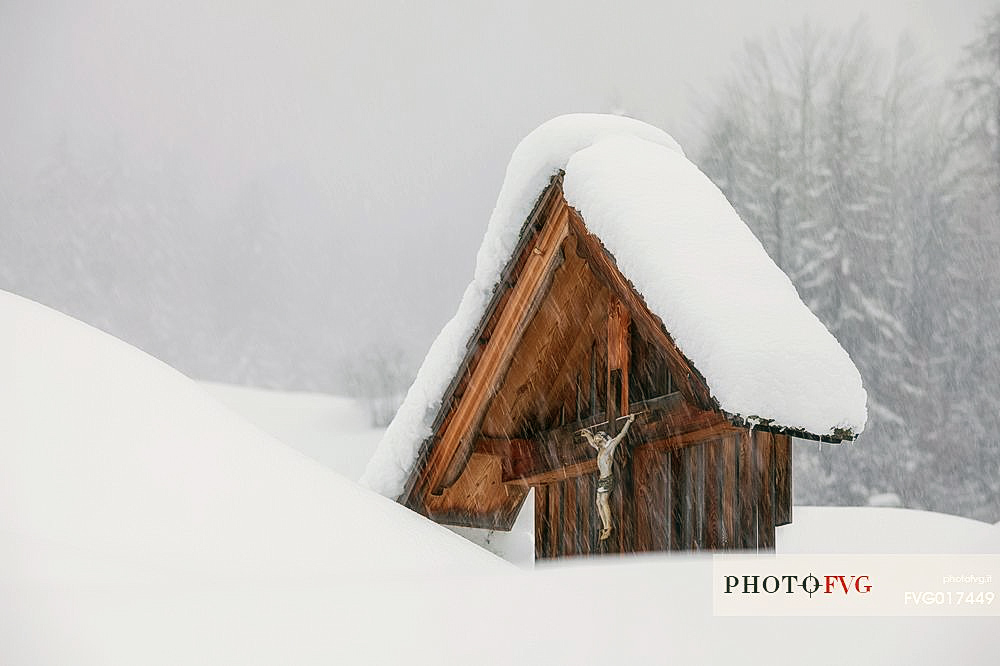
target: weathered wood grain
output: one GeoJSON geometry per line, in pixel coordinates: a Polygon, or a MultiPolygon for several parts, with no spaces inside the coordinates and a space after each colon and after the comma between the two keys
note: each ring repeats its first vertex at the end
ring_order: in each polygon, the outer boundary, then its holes
{"type": "Polygon", "coordinates": [[[791,438],[786,435],[774,435],[774,483],[775,495],[774,508],[775,512],[774,519],[775,527],[792,523],[792,455],[791,438]]]}
{"type": "Polygon", "coordinates": [[[772,483],[773,476],[772,457],[773,444],[771,432],[754,431],[753,435],[756,442],[754,466],[757,485],[759,489],[758,501],[757,540],[757,550],[773,550],[775,536],[773,494],[774,487],[772,483]]]}
{"type": "Polygon", "coordinates": [[[586,256],[594,273],[608,286],[611,291],[626,307],[630,313],[633,321],[647,338],[655,342],[666,356],[673,375],[678,382],[678,387],[689,400],[703,409],[718,409],[717,403],[712,398],[704,379],[679,351],[666,331],[661,320],[653,314],[628,280],[621,275],[613,259],[596,236],[590,233],[578,212],[570,208],[569,222],[573,232],[577,235],[578,252],[586,256]]]}
{"type": "Polygon", "coordinates": [[[756,477],[754,473],[753,439],[751,433],[744,431],[739,434],[738,461],[738,468],[739,519],[737,533],[737,547],[745,549],[756,549],[757,543],[756,515],[758,490],[755,486],[756,477]]]}
{"type": "Polygon", "coordinates": [[[482,356],[473,370],[467,387],[446,430],[442,432],[434,452],[422,474],[424,481],[420,484],[432,492],[438,492],[441,484],[446,481],[453,483],[458,477],[467,457],[458,455],[461,449],[471,450],[472,439],[482,419],[497,382],[511,361],[516,345],[540,302],[542,287],[555,269],[559,258],[559,246],[568,233],[568,207],[563,206],[546,222],[535,247],[540,253],[532,253],[517,283],[512,287],[509,301],[501,312],[494,332],[486,343],[482,356]],[[457,456],[460,464],[454,464],[457,456]]]}

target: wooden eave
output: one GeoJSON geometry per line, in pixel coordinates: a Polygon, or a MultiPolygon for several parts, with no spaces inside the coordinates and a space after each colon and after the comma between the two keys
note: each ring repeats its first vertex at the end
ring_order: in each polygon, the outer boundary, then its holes
{"type": "MultiPolygon", "coordinates": [[[[470,377],[494,332],[498,318],[510,298],[511,287],[518,282],[528,260],[534,253],[529,251],[553,209],[562,201],[562,173],[552,177],[549,185],[542,193],[521,229],[518,242],[510,259],[502,272],[491,299],[475,331],[468,341],[462,363],[446,390],[432,425],[432,435],[423,441],[412,471],[398,501],[419,512],[426,514],[423,497],[430,492],[429,462],[440,432],[450,418],[457,404],[463,396],[470,377]]],[[[450,458],[444,464],[451,464],[450,458]]]]}
{"type": "Polygon", "coordinates": [[[740,416],[724,412],[731,423],[737,426],[754,430],[758,430],[791,437],[826,443],[840,443],[853,441],[858,437],[853,431],[836,429],[833,433],[820,435],[812,433],[803,429],[777,425],[766,420],[759,421],[752,418],[746,419],[740,416]]]}

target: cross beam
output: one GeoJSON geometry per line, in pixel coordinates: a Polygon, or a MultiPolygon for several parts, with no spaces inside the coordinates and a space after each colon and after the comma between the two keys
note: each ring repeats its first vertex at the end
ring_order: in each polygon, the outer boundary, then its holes
{"type": "MultiPolygon", "coordinates": [[[[509,484],[527,486],[543,484],[594,472],[596,468],[595,452],[576,432],[582,428],[593,427],[597,424],[606,425],[607,415],[603,413],[557,428],[540,432],[524,438],[501,438],[480,437],[475,444],[475,452],[501,457],[502,464],[502,482],[509,484]]],[[[720,413],[700,411],[685,401],[680,393],[673,394],[629,405],[626,411],[638,415],[630,430],[626,444],[662,447],[678,447],[734,428],[720,413]]]]}

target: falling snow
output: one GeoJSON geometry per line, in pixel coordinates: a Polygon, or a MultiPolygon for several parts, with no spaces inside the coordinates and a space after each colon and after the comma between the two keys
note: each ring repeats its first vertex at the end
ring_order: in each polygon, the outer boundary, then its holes
{"type": "Polygon", "coordinates": [[[392,498],[399,494],[440,405],[446,387],[462,361],[466,346],[485,310],[530,210],[552,176],[563,169],[566,198],[611,252],[624,276],[632,281],[653,312],[660,317],[678,345],[704,377],[722,409],[736,416],[767,418],[776,424],[828,435],[835,429],[862,431],[867,417],[862,379],[845,351],[798,297],[789,279],[778,269],[717,188],[684,155],[676,143],[664,133],[638,121],[612,116],[576,114],[553,119],[532,132],[516,148],[477,259],[476,273],[455,314],[434,343],[409,392],[362,478],[362,483],[392,498]]]}

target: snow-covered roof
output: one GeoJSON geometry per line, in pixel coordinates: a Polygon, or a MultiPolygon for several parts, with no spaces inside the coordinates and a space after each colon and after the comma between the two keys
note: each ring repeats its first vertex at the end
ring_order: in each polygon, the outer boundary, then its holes
{"type": "Polygon", "coordinates": [[[721,410],[752,423],[761,422],[820,435],[862,431],[867,418],[866,397],[858,370],[835,338],[802,302],[788,277],[778,268],[717,187],[685,157],[681,148],[668,134],[639,121],[618,116],[575,114],[554,118],[528,135],[515,149],[478,255],[475,274],[454,316],[433,343],[406,398],[367,467],[361,483],[391,498],[400,495],[424,440],[428,437],[448,385],[461,365],[467,345],[489,303],[506,263],[510,260],[526,218],[553,175],[563,170],[565,200],[580,213],[589,231],[599,237],[653,313],[660,318],[680,350],[701,373],[721,410]]]}

